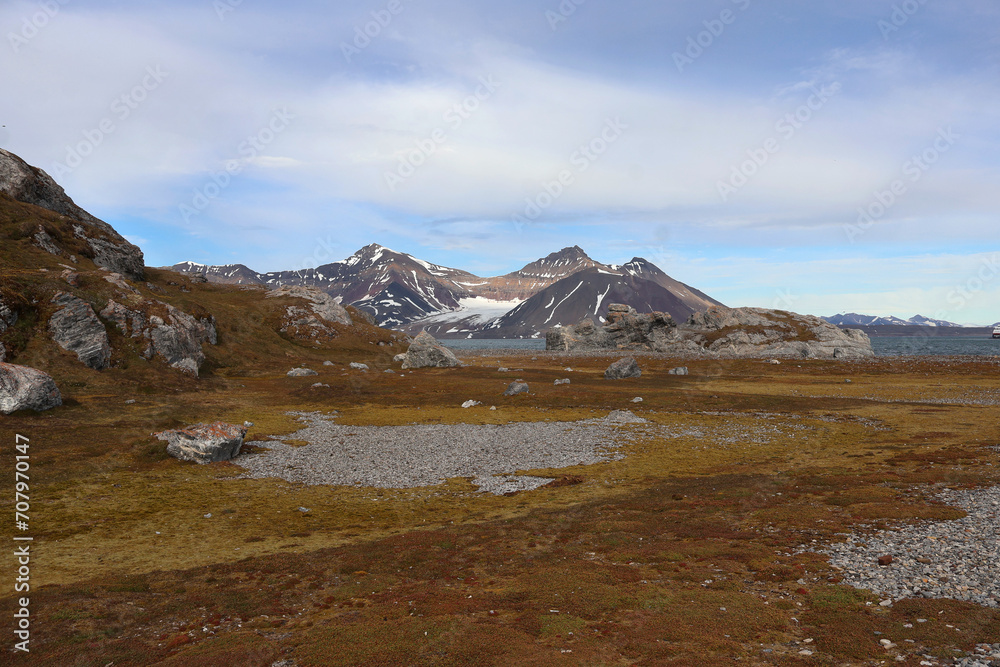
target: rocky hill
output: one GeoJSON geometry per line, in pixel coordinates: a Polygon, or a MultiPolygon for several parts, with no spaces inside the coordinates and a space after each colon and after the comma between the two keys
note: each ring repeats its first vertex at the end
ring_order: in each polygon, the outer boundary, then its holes
{"type": "Polygon", "coordinates": [[[337,358],[342,353],[389,356],[400,351],[401,336],[373,326],[358,310],[344,308],[324,292],[307,286],[270,290],[258,285],[208,284],[204,278],[143,267],[141,250],[123,239],[111,226],[79,208],[47,174],[5,151],[0,151],[0,362],[35,369],[55,379],[64,396],[71,399],[76,387],[94,391],[103,386],[154,386],[164,391],[219,373],[243,373],[288,368],[296,359],[337,358]]]}
{"type": "Polygon", "coordinates": [[[608,307],[606,323],[599,327],[588,319],[575,326],[554,328],[546,333],[546,349],[559,351],[616,350],[645,350],[681,356],[726,358],[806,358],[835,359],[866,358],[874,356],[869,338],[864,332],[852,329],[841,329],[816,317],[783,311],[754,308],[729,308],[713,306],[706,311],[693,314],[680,324],[663,312],[640,314],[634,309],[622,304],[613,304],[608,307]]]}

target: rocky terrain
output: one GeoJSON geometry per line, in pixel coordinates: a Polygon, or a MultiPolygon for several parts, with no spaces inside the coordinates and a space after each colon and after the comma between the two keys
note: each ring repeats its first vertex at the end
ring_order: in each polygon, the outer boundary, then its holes
{"type": "Polygon", "coordinates": [[[575,326],[553,328],[546,333],[546,349],[559,351],[644,350],[679,356],[705,356],[719,358],[804,358],[837,359],[866,358],[874,356],[868,336],[861,331],[841,329],[818,318],[784,311],[750,308],[731,309],[712,306],[704,312],[691,315],[679,326],[668,313],[658,312],[639,314],[635,309],[623,304],[610,304],[605,325],[597,326],[589,319],[575,326]]]}

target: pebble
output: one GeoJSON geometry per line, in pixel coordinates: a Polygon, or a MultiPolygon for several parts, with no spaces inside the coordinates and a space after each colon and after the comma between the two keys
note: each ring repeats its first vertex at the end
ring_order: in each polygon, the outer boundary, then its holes
{"type": "Polygon", "coordinates": [[[879,531],[870,535],[850,534],[845,542],[830,545],[820,550],[830,555],[830,563],[842,570],[845,583],[896,599],[919,597],[930,598],[947,598],[966,601],[992,608],[1000,608],[1000,486],[974,490],[947,490],[937,494],[937,498],[950,505],[962,508],[968,514],[964,518],[948,521],[926,521],[894,530],[879,531]],[[891,564],[880,567],[875,563],[878,557],[892,554],[891,564]]]}

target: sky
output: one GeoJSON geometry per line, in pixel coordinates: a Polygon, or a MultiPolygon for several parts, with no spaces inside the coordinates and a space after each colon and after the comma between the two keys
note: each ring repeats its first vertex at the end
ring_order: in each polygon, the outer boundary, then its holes
{"type": "Polygon", "coordinates": [[[1000,318],[1000,8],[996,0],[710,0],[666,2],[647,0],[374,0],[339,4],[298,0],[9,0],[0,7],[0,145],[50,173],[77,203],[141,246],[151,267],[188,260],[209,264],[241,263],[259,271],[299,269],[345,258],[369,242],[481,275],[500,275],[566,246],[579,245],[598,261],[618,264],[638,256],[730,306],[774,307],[819,315],[851,312],[908,318],[918,313],[965,324],[992,324],[1000,318]]]}

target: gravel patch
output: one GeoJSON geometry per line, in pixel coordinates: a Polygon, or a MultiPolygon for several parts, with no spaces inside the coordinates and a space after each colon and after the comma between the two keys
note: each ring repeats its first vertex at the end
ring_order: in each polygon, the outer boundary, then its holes
{"type": "Polygon", "coordinates": [[[627,425],[646,421],[626,411],[617,411],[607,418],[570,422],[518,422],[499,425],[456,424],[452,425],[350,426],[337,424],[334,417],[316,413],[293,413],[308,426],[283,438],[311,443],[297,448],[276,440],[247,442],[268,450],[236,457],[233,462],[249,471],[242,478],[278,477],[295,483],[343,485],[384,488],[407,488],[437,485],[450,478],[467,477],[482,491],[497,494],[533,489],[548,483],[552,479],[514,474],[520,470],[555,468],[595,464],[624,458],[616,448],[633,436],[627,425]]]}
{"type": "Polygon", "coordinates": [[[896,530],[880,531],[872,535],[849,534],[846,542],[831,545],[818,551],[829,554],[831,564],[842,570],[845,583],[894,599],[914,597],[947,598],[967,601],[993,608],[1000,607],[1000,486],[976,490],[948,490],[936,495],[944,502],[963,509],[968,513],[965,518],[949,521],[925,522],[896,530]],[[886,566],[878,565],[877,558],[891,554],[893,562],[886,566]]]}

